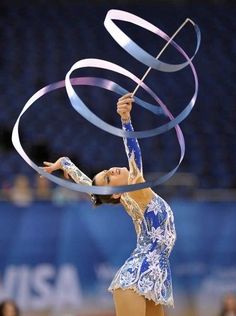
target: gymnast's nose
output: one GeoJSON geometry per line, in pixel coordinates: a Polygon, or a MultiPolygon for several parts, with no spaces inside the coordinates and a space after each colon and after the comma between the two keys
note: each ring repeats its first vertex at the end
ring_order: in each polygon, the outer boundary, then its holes
{"type": "Polygon", "coordinates": [[[110,170],[110,174],[113,175],[115,174],[115,172],[114,168],[111,168],[110,170]]]}

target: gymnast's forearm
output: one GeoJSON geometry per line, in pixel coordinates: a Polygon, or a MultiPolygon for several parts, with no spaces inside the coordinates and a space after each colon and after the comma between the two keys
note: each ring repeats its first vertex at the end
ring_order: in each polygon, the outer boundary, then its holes
{"type": "MultiPolygon", "coordinates": [[[[137,139],[135,138],[124,138],[124,143],[127,156],[129,161],[130,161],[131,158],[134,158],[134,160],[140,172],[142,172],[142,159],[141,150],[137,139]]],[[[131,119],[128,120],[130,121],[125,121],[125,123],[122,119],[122,129],[126,131],[134,131],[131,121],[131,119]]]]}
{"type": "Polygon", "coordinates": [[[60,165],[61,169],[65,172],[77,183],[85,185],[91,185],[91,179],[84,174],[68,157],[63,157],[61,158],[60,159],[60,165]]]}

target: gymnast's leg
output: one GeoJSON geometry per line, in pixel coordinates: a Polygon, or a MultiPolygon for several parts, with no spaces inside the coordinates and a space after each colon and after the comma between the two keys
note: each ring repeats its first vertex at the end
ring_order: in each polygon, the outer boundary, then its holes
{"type": "Polygon", "coordinates": [[[146,316],[164,316],[164,310],[163,306],[159,304],[157,306],[154,301],[150,300],[146,300],[146,316]]]}
{"type": "Polygon", "coordinates": [[[142,296],[136,293],[132,290],[130,289],[124,290],[120,289],[116,289],[113,293],[113,297],[115,305],[116,315],[117,316],[145,316],[146,314],[146,299],[142,296]]]}

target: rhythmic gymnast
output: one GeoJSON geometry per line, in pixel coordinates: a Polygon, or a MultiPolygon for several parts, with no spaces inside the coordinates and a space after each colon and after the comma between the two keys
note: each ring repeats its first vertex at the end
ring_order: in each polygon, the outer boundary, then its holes
{"type": "MultiPolygon", "coordinates": [[[[137,235],[137,244],[135,249],[116,274],[108,290],[113,292],[114,303],[117,316],[164,316],[164,310],[163,305],[174,306],[171,273],[169,263],[169,257],[175,242],[176,237],[173,213],[168,204],[150,188],[146,188],[137,191],[108,195],[101,195],[91,194],[91,202],[96,206],[106,203],[116,204],[121,203],[133,221],[137,235]]],[[[114,186],[132,184],[145,182],[142,169],[142,161],[140,148],[137,139],[133,138],[124,138],[124,142],[129,164],[129,171],[127,168],[113,167],[108,170],[104,170],[100,172],[91,180],[66,157],[61,157],[54,163],[48,162],[44,162],[43,170],[50,173],[56,170],[60,169],[64,171],[64,176],[67,178],[71,177],[74,181],[80,184],[104,186],[114,186]]],[[[117,107],[117,112],[121,118],[123,131],[133,131],[130,115],[133,99],[131,94],[126,94],[118,100],[117,107]]]]}

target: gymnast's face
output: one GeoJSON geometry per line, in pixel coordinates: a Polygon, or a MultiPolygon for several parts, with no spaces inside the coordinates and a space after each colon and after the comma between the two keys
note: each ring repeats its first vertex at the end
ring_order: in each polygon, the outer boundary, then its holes
{"type": "Polygon", "coordinates": [[[117,167],[113,167],[108,170],[104,170],[98,173],[94,178],[95,182],[97,186],[116,186],[127,185],[128,183],[129,172],[127,168],[125,167],[121,168],[117,167]]]}

